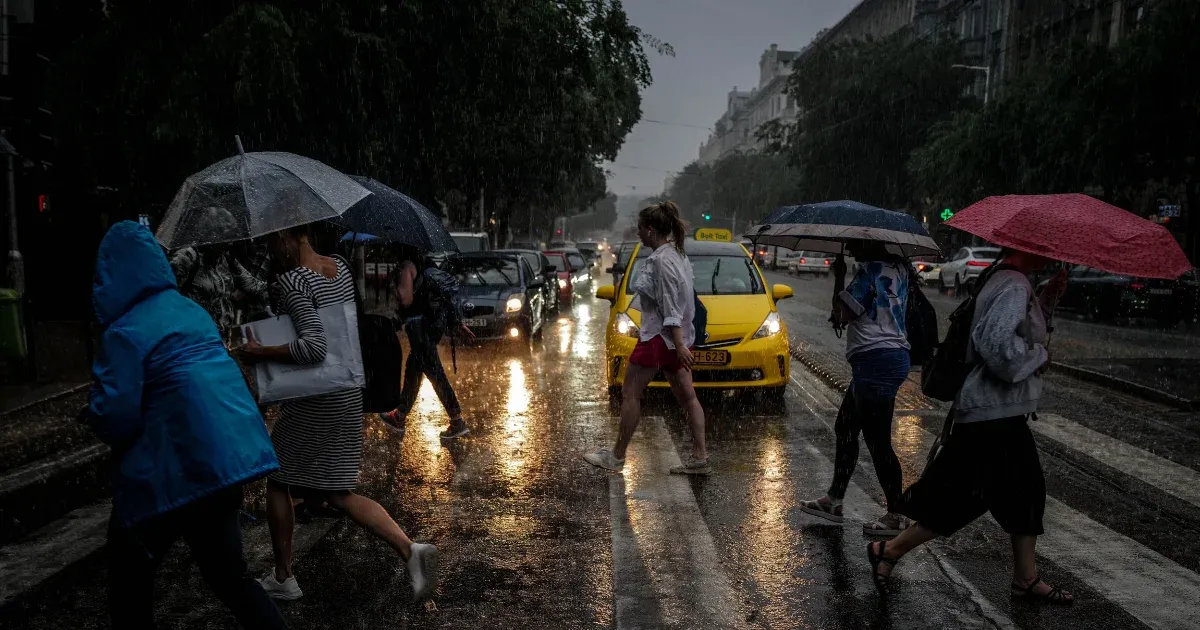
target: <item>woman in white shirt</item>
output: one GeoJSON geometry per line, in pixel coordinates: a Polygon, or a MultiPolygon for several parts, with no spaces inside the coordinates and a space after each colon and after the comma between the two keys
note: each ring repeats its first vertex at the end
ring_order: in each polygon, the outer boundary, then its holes
{"type": "Polygon", "coordinates": [[[598,467],[614,471],[622,471],[627,447],[640,421],[642,395],[655,374],[660,371],[665,375],[674,394],[686,413],[692,433],[692,452],[687,462],[670,470],[675,474],[707,474],[711,472],[706,449],[704,413],[695,393],[690,370],[693,360],[690,347],[695,342],[695,298],[691,266],[684,256],[683,249],[687,228],[675,203],[669,201],[643,208],[638,216],[638,233],[643,246],[654,250],[630,283],[635,296],[631,307],[642,312],[639,340],[629,359],[623,385],[620,430],[614,449],[601,449],[584,455],[585,460],[598,467]]]}

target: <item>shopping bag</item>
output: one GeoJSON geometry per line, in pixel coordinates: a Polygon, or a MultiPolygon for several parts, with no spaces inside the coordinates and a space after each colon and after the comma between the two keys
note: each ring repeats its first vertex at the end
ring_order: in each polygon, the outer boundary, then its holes
{"type": "MultiPolygon", "coordinates": [[[[365,388],[366,382],[357,324],[357,308],[355,302],[346,302],[317,309],[327,340],[327,354],[320,364],[303,364],[263,361],[255,365],[255,379],[259,404],[316,396],[340,391],[365,388]]],[[[283,345],[294,341],[297,336],[290,317],[282,315],[244,325],[244,334],[265,346],[283,345]]]]}

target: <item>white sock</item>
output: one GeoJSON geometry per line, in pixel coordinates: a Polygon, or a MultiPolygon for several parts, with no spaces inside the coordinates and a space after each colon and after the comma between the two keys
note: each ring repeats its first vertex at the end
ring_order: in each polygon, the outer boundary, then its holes
{"type": "Polygon", "coordinates": [[[843,498],[839,498],[827,495],[826,499],[827,498],[830,502],[832,506],[836,507],[842,505],[843,501],[843,498]]]}

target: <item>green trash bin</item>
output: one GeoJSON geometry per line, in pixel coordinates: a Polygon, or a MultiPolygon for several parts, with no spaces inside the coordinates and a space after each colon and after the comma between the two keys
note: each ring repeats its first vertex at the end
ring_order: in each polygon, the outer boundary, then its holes
{"type": "Polygon", "coordinates": [[[23,359],[27,357],[27,349],[25,332],[22,319],[21,294],[13,289],[0,289],[0,357],[23,359]]]}

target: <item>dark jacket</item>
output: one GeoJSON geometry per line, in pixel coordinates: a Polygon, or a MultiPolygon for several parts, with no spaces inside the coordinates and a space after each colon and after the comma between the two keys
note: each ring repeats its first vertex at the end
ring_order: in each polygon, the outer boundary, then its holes
{"type": "Polygon", "coordinates": [[[263,419],[237,365],[225,349],[214,322],[203,308],[179,294],[171,267],[158,243],[146,228],[128,220],[113,226],[100,244],[93,283],[93,305],[101,333],[89,401],[89,424],[114,450],[114,517],[127,526],[173,509],[223,489],[259,478],[279,467],[263,419]]]}

